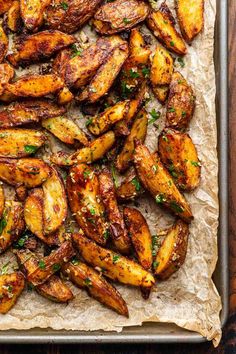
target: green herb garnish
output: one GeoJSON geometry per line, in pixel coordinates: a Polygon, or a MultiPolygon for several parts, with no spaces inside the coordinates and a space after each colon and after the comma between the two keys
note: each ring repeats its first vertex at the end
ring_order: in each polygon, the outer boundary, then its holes
{"type": "Polygon", "coordinates": [[[148,113],[150,114],[152,118],[149,120],[148,124],[153,124],[156,120],[160,118],[161,113],[160,112],[155,110],[156,109],[152,109],[152,111],[148,113]]]}
{"type": "Polygon", "coordinates": [[[116,264],[118,261],[120,257],[119,255],[114,255],[113,258],[113,264],[116,264]]]}
{"type": "Polygon", "coordinates": [[[138,181],[137,177],[134,177],[131,182],[135,187],[136,192],[137,191],[140,191],[141,187],[139,180],[138,181]]]}
{"type": "Polygon", "coordinates": [[[40,260],[38,264],[39,268],[41,269],[45,269],[46,267],[45,262],[42,260],[40,260]]]}
{"type": "Polygon", "coordinates": [[[33,154],[37,151],[38,147],[37,146],[29,145],[25,145],[24,148],[25,152],[30,153],[28,154],[33,154]]]}
{"type": "Polygon", "coordinates": [[[186,66],[185,65],[184,61],[182,57],[178,57],[177,60],[180,65],[182,68],[186,66]]]}

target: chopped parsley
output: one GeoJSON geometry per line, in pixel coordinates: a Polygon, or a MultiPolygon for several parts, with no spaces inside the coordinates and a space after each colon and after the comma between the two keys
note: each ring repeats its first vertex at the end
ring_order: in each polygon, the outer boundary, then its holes
{"type": "Polygon", "coordinates": [[[132,69],[130,69],[129,74],[130,78],[134,78],[135,79],[140,77],[139,73],[136,71],[132,69]]]}
{"type": "Polygon", "coordinates": [[[166,135],[163,135],[162,138],[165,142],[168,142],[168,139],[166,135]]]}
{"type": "Polygon", "coordinates": [[[36,152],[38,148],[37,146],[29,145],[25,145],[24,148],[25,152],[28,152],[26,153],[32,154],[36,152]]]}
{"type": "Polygon", "coordinates": [[[152,169],[154,173],[155,175],[158,169],[158,166],[157,165],[153,165],[152,168],[152,169]]]}
{"type": "Polygon", "coordinates": [[[155,256],[156,256],[158,247],[158,236],[156,235],[152,235],[152,249],[151,247],[152,251],[152,255],[155,256]]]}
{"type": "Polygon", "coordinates": [[[0,235],[2,233],[7,224],[7,222],[4,216],[3,217],[0,221],[0,235]]]}
{"type": "Polygon", "coordinates": [[[174,107],[170,107],[168,110],[168,112],[175,112],[175,108],[174,107]]]}
{"type": "Polygon", "coordinates": [[[123,18],[124,25],[125,24],[129,24],[130,22],[131,21],[127,18],[123,18]]]}
{"type": "Polygon", "coordinates": [[[95,210],[96,209],[92,208],[90,210],[91,215],[95,215],[95,210]]]}
{"type": "Polygon", "coordinates": [[[180,65],[182,68],[186,66],[185,65],[184,61],[182,57],[178,57],[177,60],[180,65]]]}
{"type": "Polygon", "coordinates": [[[93,119],[94,118],[89,118],[86,122],[86,127],[87,127],[92,123],[93,119]]]}
{"type": "Polygon", "coordinates": [[[156,269],[158,267],[159,263],[160,262],[154,261],[153,264],[153,268],[156,269]]]}
{"type": "Polygon", "coordinates": [[[122,81],[121,84],[121,93],[123,98],[127,98],[132,91],[132,88],[128,86],[126,82],[124,81],[122,81]]]}
{"type": "Polygon", "coordinates": [[[175,45],[174,41],[170,41],[170,44],[173,48],[175,45]]]}
{"type": "Polygon", "coordinates": [[[175,167],[172,163],[172,165],[170,165],[168,169],[171,175],[175,178],[179,177],[178,176],[178,174],[175,169],[175,167]]]}
{"type": "Polygon", "coordinates": [[[79,260],[75,257],[71,260],[71,263],[74,265],[78,265],[79,264],[79,260]]]}
{"type": "Polygon", "coordinates": [[[114,184],[117,189],[118,186],[118,181],[116,173],[116,169],[113,163],[111,166],[111,168],[112,176],[114,184]]]}
{"type": "Polygon", "coordinates": [[[119,255],[114,255],[113,258],[113,264],[116,264],[118,261],[120,257],[119,255]]]}
{"type": "Polygon", "coordinates": [[[62,266],[58,263],[55,263],[52,267],[53,271],[56,271],[54,272],[58,271],[61,267],[62,266]]]}
{"type": "Polygon", "coordinates": [[[142,70],[142,74],[143,74],[145,78],[149,77],[150,73],[150,69],[148,67],[144,67],[142,70]]]}
{"type": "Polygon", "coordinates": [[[156,195],[155,199],[157,204],[161,204],[166,201],[165,195],[163,194],[158,194],[160,195],[156,195]]]}
{"type": "Polygon", "coordinates": [[[90,171],[86,170],[84,170],[83,174],[84,178],[88,178],[90,174],[90,171]]]}
{"type": "Polygon", "coordinates": [[[90,286],[92,286],[92,282],[91,282],[90,278],[86,278],[84,281],[84,284],[89,287],[90,286]]]}
{"type": "Polygon", "coordinates": [[[196,167],[198,167],[202,165],[197,161],[191,161],[191,164],[196,167]]]}
{"type": "Polygon", "coordinates": [[[61,8],[66,11],[67,10],[69,6],[68,3],[67,3],[63,1],[63,2],[60,3],[61,8]]]}
{"type": "Polygon", "coordinates": [[[186,116],[186,112],[184,110],[182,113],[182,117],[185,117],[186,116]]]}
{"type": "Polygon", "coordinates": [[[141,187],[139,180],[138,181],[137,177],[134,177],[131,182],[135,187],[136,192],[137,191],[140,191],[141,187]]]}
{"type": "Polygon", "coordinates": [[[3,275],[7,273],[10,262],[6,263],[6,264],[2,266],[1,271],[1,275],[3,275]]]}
{"type": "Polygon", "coordinates": [[[184,208],[177,203],[178,202],[172,201],[170,202],[170,206],[175,212],[180,213],[182,213],[184,210],[184,208]]]}
{"type": "Polygon", "coordinates": [[[38,264],[39,268],[41,269],[45,269],[46,267],[45,262],[42,260],[40,260],[38,264]]]}
{"type": "Polygon", "coordinates": [[[71,57],[73,58],[77,56],[81,56],[83,52],[83,49],[77,47],[76,44],[73,44],[71,45],[72,53],[71,57]]]}
{"type": "Polygon", "coordinates": [[[15,243],[14,247],[17,248],[22,248],[24,245],[29,236],[26,232],[20,239],[17,239],[19,240],[15,243]]]}
{"type": "Polygon", "coordinates": [[[103,236],[106,241],[109,237],[109,230],[108,229],[104,232],[103,236]]]}
{"type": "Polygon", "coordinates": [[[150,114],[152,118],[149,120],[148,124],[153,124],[156,120],[160,118],[161,113],[160,112],[155,110],[156,109],[152,109],[152,111],[148,113],[150,114]]]}

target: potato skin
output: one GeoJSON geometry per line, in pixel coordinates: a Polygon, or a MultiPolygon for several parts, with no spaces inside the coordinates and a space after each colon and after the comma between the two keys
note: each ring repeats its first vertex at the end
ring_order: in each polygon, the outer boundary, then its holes
{"type": "Polygon", "coordinates": [[[170,85],[170,89],[167,104],[166,122],[166,126],[172,128],[181,130],[186,129],[193,115],[195,107],[195,97],[191,86],[187,82],[182,75],[178,72],[173,72],[172,79],[170,85]]]}
{"type": "Polygon", "coordinates": [[[2,218],[3,211],[4,209],[5,201],[4,190],[2,184],[0,184],[0,218],[2,218]]]}
{"type": "Polygon", "coordinates": [[[8,50],[8,45],[9,43],[8,38],[3,29],[2,25],[0,25],[0,39],[1,37],[0,46],[0,63],[2,63],[5,58],[6,55],[8,50]]]}
{"type": "Polygon", "coordinates": [[[143,185],[151,194],[155,199],[158,205],[167,207],[169,209],[175,214],[185,221],[190,223],[193,218],[193,216],[189,205],[185,198],[179,191],[175,185],[173,179],[165,168],[162,164],[158,155],[154,158],[149,151],[147,147],[137,142],[134,154],[134,162],[135,166],[138,176],[141,181],[143,185]]]}
{"type": "Polygon", "coordinates": [[[158,150],[161,161],[172,175],[177,186],[179,188],[186,191],[190,191],[195,189],[199,185],[200,181],[200,176],[201,170],[200,163],[198,157],[196,148],[188,134],[179,132],[175,130],[170,129],[166,129],[159,135],[158,142],[158,150]]]}
{"type": "Polygon", "coordinates": [[[97,300],[104,305],[110,308],[120,314],[124,316],[128,317],[128,309],[126,304],[124,300],[118,291],[110,284],[96,271],[92,268],[85,264],[80,261],[76,261],[76,265],[70,262],[62,266],[62,270],[65,275],[68,276],[71,281],[80,288],[86,289],[89,295],[97,300]]]}
{"type": "Polygon", "coordinates": [[[7,63],[4,63],[0,64],[0,95],[2,95],[5,89],[7,83],[14,77],[15,73],[13,68],[7,63]]]}
{"type": "Polygon", "coordinates": [[[4,17],[4,23],[9,30],[13,32],[20,32],[22,28],[22,23],[20,11],[20,4],[19,0],[15,0],[17,1],[13,1],[12,5],[8,11],[6,17],[5,19],[4,17]]]}
{"type": "Polygon", "coordinates": [[[137,256],[139,262],[144,269],[149,270],[152,265],[152,240],[149,228],[147,223],[144,217],[139,210],[125,206],[124,211],[124,215],[125,223],[137,256]]]}
{"type": "Polygon", "coordinates": [[[7,313],[15,304],[18,298],[22,292],[24,288],[25,282],[23,274],[20,272],[13,272],[15,273],[0,275],[0,313],[3,314],[7,313]]]}
{"type": "Polygon", "coordinates": [[[24,206],[24,217],[26,224],[27,228],[35,235],[44,241],[48,237],[44,238],[43,221],[43,190],[40,188],[33,188],[35,189],[31,190],[27,198],[26,199],[24,206]]]}
{"type": "Polygon", "coordinates": [[[154,285],[155,281],[152,275],[141,267],[141,266],[133,261],[110,250],[101,247],[96,244],[92,241],[88,239],[80,233],[77,233],[72,235],[75,246],[80,252],[85,261],[95,267],[100,267],[103,271],[103,275],[109,278],[122,283],[131,285],[136,286],[141,286],[146,289],[150,289],[154,285]]]}
{"type": "Polygon", "coordinates": [[[43,21],[44,12],[47,6],[50,4],[51,0],[29,0],[31,1],[25,0],[20,0],[21,17],[22,17],[25,26],[28,30],[32,31],[36,31],[42,25],[43,21]]]}
{"type": "Polygon", "coordinates": [[[0,0],[0,15],[1,15],[7,12],[11,7],[13,3],[13,0],[0,0]]]}
{"type": "Polygon", "coordinates": [[[163,242],[158,252],[155,260],[157,265],[155,269],[155,274],[159,279],[164,280],[168,279],[171,275],[179,269],[184,262],[186,256],[187,250],[189,231],[189,227],[186,223],[181,220],[177,220],[177,221],[168,231],[166,237],[163,242]]]}
{"type": "Polygon", "coordinates": [[[138,178],[136,172],[134,168],[131,168],[128,172],[124,180],[116,190],[116,193],[118,200],[123,201],[133,200],[134,199],[143,193],[144,191],[138,178]]]}
{"type": "Polygon", "coordinates": [[[110,231],[113,242],[118,251],[123,254],[128,254],[130,251],[130,245],[131,247],[130,241],[125,225],[124,221],[123,216],[119,209],[116,198],[115,191],[114,183],[112,178],[111,173],[108,169],[103,169],[101,173],[99,173],[99,181],[100,191],[102,199],[107,215],[110,225],[110,231]]]}
{"type": "Polygon", "coordinates": [[[98,10],[95,14],[93,23],[95,27],[96,31],[102,34],[112,34],[127,30],[133,27],[140,22],[144,21],[147,16],[149,12],[149,8],[147,4],[143,1],[129,0],[117,0],[113,2],[104,3],[98,10]]]}

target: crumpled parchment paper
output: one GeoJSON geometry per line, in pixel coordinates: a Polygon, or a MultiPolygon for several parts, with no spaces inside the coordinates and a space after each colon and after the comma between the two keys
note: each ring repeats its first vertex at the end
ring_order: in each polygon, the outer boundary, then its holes
{"type": "MultiPolygon", "coordinates": [[[[217,141],[215,107],[215,75],[213,61],[214,28],[216,5],[216,0],[205,0],[205,24],[204,31],[194,40],[192,45],[188,47],[188,53],[184,58],[184,68],[176,59],[176,69],[182,73],[193,87],[196,95],[196,110],[188,132],[196,145],[202,165],[201,184],[194,192],[185,195],[190,204],[195,218],[190,227],[190,235],[186,260],[182,268],[168,280],[164,282],[157,283],[148,301],[143,300],[139,289],[130,288],[125,286],[117,285],[128,305],[130,315],[129,320],[107,309],[88,296],[85,291],[79,290],[70,284],[76,297],[68,304],[57,304],[43,298],[35,292],[25,290],[15,306],[8,314],[0,316],[0,329],[29,329],[35,327],[72,330],[86,330],[122,331],[125,326],[141,325],[144,321],[161,322],[172,322],[183,328],[198,332],[209,340],[213,340],[214,345],[218,345],[221,337],[221,329],[219,315],[221,308],[221,301],[211,277],[217,261],[218,193],[217,177],[218,169],[216,146],[217,141]]],[[[158,230],[173,223],[173,218],[157,206],[153,200],[143,196],[139,201],[140,209],[146,218],[153,234],[158,234],[158,230]]],[[[158,121],[159,129],[149,124],[146,143],[153,152],[157,146],[157,137],[164,125],[165,109],[154,99],[147,105],[148,112],[154,107],[162,112],[162,118],[158,121]]],[[[75,119],[82,115],[75,108],[68,114],[75,119]]],[[[172,8],[174,14],[174,0],[168,0],[167,4],[172,8]]],[[[0,261],[3,264],[10,255],[6,254],[0,261]]],[[[151,35],[147,28],[142,26],[142,32],[151,35]]],[[[156,47],[157,41],[152,37],[152,48],[156,47]]],[[[51,150],[57,150],[54,138],[51,150]]],[[[78,119],[79,125],[83,126],[83,120],[78,119]]]]}

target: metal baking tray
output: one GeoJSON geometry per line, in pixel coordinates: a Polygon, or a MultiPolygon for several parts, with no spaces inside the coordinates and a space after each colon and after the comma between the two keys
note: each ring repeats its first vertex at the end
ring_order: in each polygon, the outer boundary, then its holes
{"type": "MultiPolygon", "coordinates": [[[[218,235],[218,246],[219,256],[217,266],[214,275],[214,281],[222,299],[221,324],[223,327],[227,319],[228,311],[228,220],[228,115],[227,94],[228,90],[227,79],[227,24],[228,0],[217,0],[217,11],[215,31],[215,51],[214,55],[215,59],[216,83],[217,89],[216,101],[218,132],[219,181],[219,190],[220,212],[218,235]]],[[[182,342],[195,343],[207,340],[198,333],[185,330],[173,324],[157,323],[145,323],[144,325],[125,328],[121,333],[97,331],[88,332],[80,331],[72,331],[34,328],[30,330],[16,330],[0,331],[0,343],[104,343],[158,343],[167,343],[182,342]]]]}

